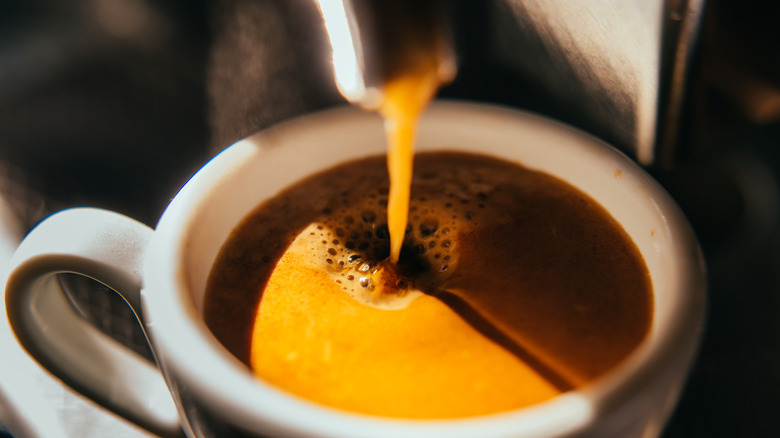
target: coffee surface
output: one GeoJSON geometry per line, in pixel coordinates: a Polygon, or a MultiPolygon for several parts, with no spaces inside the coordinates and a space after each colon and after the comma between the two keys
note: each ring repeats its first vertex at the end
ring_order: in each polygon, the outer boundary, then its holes
{"type": "Polygon", "coordinates": [[[630,238],[602,207],[577,189],[549,175],[481,155],[441,152],[416,155],[406,231],[398,265],[387,264],[390,248],[387,224],[388,178],[383,155],[347,163],[307,178],[264,203],[235,229],[223,247],[210,274],[203,316],[216,337],[263,380],[301,397],[336,408],[375,415],[411,418],[448,418],[487,414],[526,407],[587,383],[616,365],[645,338],[652,318],[652,289],[644,261],[630,238]]]}

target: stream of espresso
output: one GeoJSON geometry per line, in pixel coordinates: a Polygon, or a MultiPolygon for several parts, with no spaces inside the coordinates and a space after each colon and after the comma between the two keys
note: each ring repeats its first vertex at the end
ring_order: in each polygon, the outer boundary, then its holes
{"type": "Polygon", "coordinates": [[[438,64],[434,57],[427,57],[419,61],[417,68],[410,70],[391,80],[385,86],[383,100],[378,110],[385,120],[385,126],[388,142],[388,169],[390,180],[388,207],[388,225],[391,244],[389,260],[392,264],[398,263],[408,217],[410,189],[413,170],[414,146],[418,119],[441,85],[441,81],[438,64]]]}

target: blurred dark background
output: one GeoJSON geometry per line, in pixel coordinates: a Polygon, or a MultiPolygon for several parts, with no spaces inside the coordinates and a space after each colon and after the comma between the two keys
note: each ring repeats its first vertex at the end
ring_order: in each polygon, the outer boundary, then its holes
{"type": "Polygon", "coordinates": [[[131,215],[151,225],[167,199],[196,165],[205,159],[208,134],[206,115],[205,71],[209,34],[205,2],[97,0],[57,1],[0,1],[0,154],[9,201],[20,211],[26,227],[32,225],[44,215],[61,207],[81,204],[107,207],[131,215]]]}
{"type": "MultiPolygon", "coordinates": [[[[215,152],[257,130],[293,116],[343,103],[333,85],[324,33],[312,1],[225,0],[71,0],[0,0],[0,191],[27,231],[46,215],[65,207],[81,205],[103,207],[124,213],[153,226],[166,205],[186,179],[215,152]]],[[[776,29],[780,17],[769,2],[726,0],[708,1],[687,80],[679,137],[682,152],[671,167],[649,169],[680,203],[696,229],[707,258],[710,279],[709,314],[703,346],[682,400],[666,431],[664,437],[749,437],[780,436],[780,239],[780,33],[776,29]]],[[[442,91],[442,96],[499,103],[538,110],[542,99],[489,56],[487,33],[491,26],[481,2],[455,1],[460,12],[455,21],[461,67],[457,81],[442,91]]]]}

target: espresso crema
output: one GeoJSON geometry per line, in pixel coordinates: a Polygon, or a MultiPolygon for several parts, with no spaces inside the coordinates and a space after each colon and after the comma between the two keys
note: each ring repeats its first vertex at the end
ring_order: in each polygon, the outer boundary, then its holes
{"type": "Polygon", "coordinates": [[[205,302],[205,320],[217,338],[262,379],[293,394],[324,405],[372,415],[408,418],[453,418],[502,412],[535,404],[594,380],[627,356],[646,337],[652,317],[652,290],[647,269],[634,243],[613,218],[587,195],[555,177],[486,156],[461,153],[437,152],[416,155],[407,222],[398,264],[389,266],[390,243],[386,218],[389,186],[385,157],[379,156],[346,163],[307,178],[259,206],[233,232],[224,245],[211,272],[205,302]]]}

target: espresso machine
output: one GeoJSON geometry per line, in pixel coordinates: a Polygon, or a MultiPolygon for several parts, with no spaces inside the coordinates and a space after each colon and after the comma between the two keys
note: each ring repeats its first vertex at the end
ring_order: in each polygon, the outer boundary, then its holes
{"type": "MultiPolygon", "coordinates": [[[[339,101],[332,91],[334,82],[346,101],[370,108],[385,71],[399,63],[401,48],[387,42],[411,40],[408,44],[419,47],[445,40],[444,56],[458,71],[454,82],[440,93],[442,97],[496,102],[541,113],[585,129],[622,149],[643,164],[668,166],[677,159],[680,134],[679,121],[704,9],[704,1],[626,1],[596,0],[581,4],[555,0],[468,2],[394,2],[346,0],[337,2],[317,1],[304,5],[226,4],[227,14],[237,14],[217,32],[214,53],[218,56],[241,49],[247,56],[247,63],[235,68],[234,74],[257,78],[252,88],[256,96],[244,95],[248,102],[240,106],[221,90],[231,81],[219,75],[225,68],[220,59],[214,59],[211,89],[216,143],[231,142],[228,116],[234,125],[242,124],[233,116],[231,107],[251,108],[267,114],[262,93],[271,98],[278,94],[301,95],[300,112],[339,101]],[[301,65],[275,77],[267,67],[284,63],[301,65]],[[357,84],[343,86],[342,75],[351,67],[357,84]],[[254,36],[257,52],[236,48],[254,36]],[[334,3],[344,19],[327,19],[334,3]],[[351,56],[358,65],[346,68],[343,61],[351,56]],[[304,50],[289,51],[299,43],[304,50]],[[305,75],[317,74],[315,82],[305,75]],[[300,87],[319,86],[317,91],[300,87]],[[259,35],[274,29],[274,35],[259,35]]],[[[272,123],[297,111],[280,107],[278,116],[254,123],[272,123]]]]}
{"type": "MultiPolygon", "coordinates": [[[[22,5],[0,5],[0,188],[14,217],[14,232],[21,235],[47,214],[68,206],[87,205],[109,208],[153,225],[170,197],[208,157],[236,141],[273,124],[320,109],[347,104],[367,105],[364,93],[350,94],[340,83],[332,58],[335,51],[352,52],[364,68],[358,76],[367,90],[385,73],[380,66],[389,55],[380,42],[395,30],[414,31],[414,25],[446,41],[455,75],[437,97],[491,103],[532,111],[568,123],[614,145],[648,169],[673,195],[691,220],[704,250],[710,277],[709,314],[704,340],[686,389],[663,437],[773,436],[780,432],[780,419],[773,413],[780,401],[780,199],[780,34],[774,31],[776,17],[762,2],[729,0],[517,0],[396,2],[424,14],[421,21],[406,22],[401,14],[377,29],[376,21],[389,19],[382,0],[336,0],[348,19],[339,25],[353,31],[350,45],[335,45],[318,0],[201,0],[182,5],[166,0],[80,0],[67,3],[38,0],[22,5]]],[[[151,360],[131,312],[109,292],[80,278],[65,279],[75,308],[88,319],[151,360]]],[[[0,408],[0,423],[17,424],[25,419],[7,420],[0,408]]],[[[55,413],[64,423],[73,410],[55,413]]]]}

